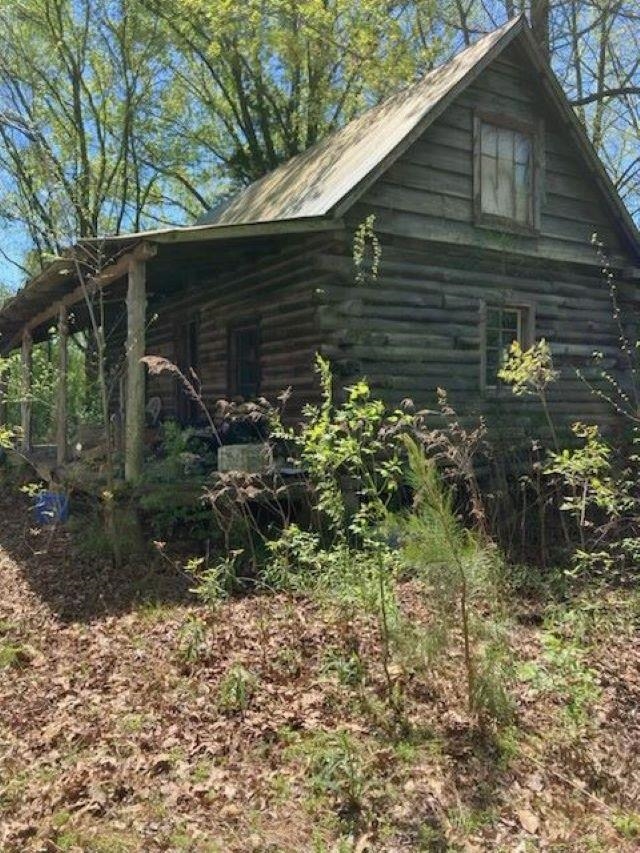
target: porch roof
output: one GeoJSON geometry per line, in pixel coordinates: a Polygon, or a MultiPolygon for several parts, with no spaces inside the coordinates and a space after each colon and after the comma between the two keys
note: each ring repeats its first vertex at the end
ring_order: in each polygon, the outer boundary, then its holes
{"type": "Polygon", "coordinates": [[[4,304],[0,310],[0,352],[5,353],[19,345],[22,332],[26,329],[32,332],[52,322],[60,304],[71,305],[84,299],[85,292],[105,286],[125,276],[132,259],[150,260],[160,254],[170,259],[172,246],[211,243],[219,247],[236,244],[240,241],[286,235],[339,230],[342,226],[341,220],[330,220],[320,217],[308,217],[303,219],[246,225],[215,225],[207,224],[151,230],[109,237],[83,239],[52,262],[4,304]]]}

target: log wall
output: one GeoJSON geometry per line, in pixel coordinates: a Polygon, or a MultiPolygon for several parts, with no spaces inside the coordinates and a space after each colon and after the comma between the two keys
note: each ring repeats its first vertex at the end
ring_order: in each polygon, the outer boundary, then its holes
{"type": "MultiPolygon", "coordinates": [[[[198,372],[202,385],[203,397],[208,407],[229,395],[228,339],[231,327],[249,319],[258,321],[260,338],[260,394],[273,402],[282,390],[292,385],[291,412],[299,411],[302,404],[315,398],[317,391],[313,362],[321,343],[320,332],[316,322],[314,292],[325,285],[332,277],[315,262],[316,253],[336,246],[326,237],[297,237],[292,245],[285,245],[265,255],[256,253],[255,260],[241,262],[238,266],[228,259],[221,270],[213,255],[210,261],[181,268],[181,280],[168,281],[176,274],[171,265],[151,271],[151,289],[161,293],[168,289],[168,294],[149,298],[146,354],[162,356],[177,364],[180,360],[179,330],[194,319],[198,328],[198,372]]],[[[178,380],[167,372],[147,378],[147,398],[158,396],[162,399],[162,417],[178,417],[178,380]]],[[[121,337],[113,342],[117,350],[121,345],[121,337]]]]}

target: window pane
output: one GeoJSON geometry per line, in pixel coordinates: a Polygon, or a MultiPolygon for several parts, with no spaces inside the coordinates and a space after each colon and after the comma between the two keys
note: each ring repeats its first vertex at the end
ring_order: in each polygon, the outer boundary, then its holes
{"type": "Polygon", "coordinates": [[[523,224],[532,223],[532,138],[528,135],[509,128],[499,127],[483,122],[481,126],[480,188],[481,196],[481,210],[486,213],[514,220],[523,224]]]}
{"type": "Polygon", "coordinates": [[[487,307],[486,312],[486,316],[487,326],[494,328],[500,328],[501,316],[502,312],[501,309],[487,307]]]}
{"type": "Polygon", "coordinates": [[[529,137],[521,133],[515,133],[515,162],[518,164],[522,164],[528,166],[531,158],[531,141],[529,137]]]}
{"type": "Polygon", "coordinates": [[[500,348],[500,333],[499,329],[495,329],[487,328],[486,335],[486,340],[487,348],[500,348]]]}
{"type": "Polygon", "coordinates": [[[501,158],[498,162],[498,174],[497,205],[499,215],[508,218],[513,218],[514,214],[513,185],[513,179],[514,165],[512,160],[501,158]]]}
{"type": "Polygon", "coordinates": [[[497,215],[499,211],[497,196],[497,159],[483,155],[481,161],[481,206],[482,210],[488,213],[497,215]]]}
{"type": "Polygon", "coordinates": [[[498,149],[498,128],[492,125],[483,122],[481,126],[481,153],[494,158],[497,157],[498,149]]]}
{"type": "Polygon", "coordinates": [[[502,329],[506,331],[517,332],[518,327],[519,311],[515,310],[505,309],[503,312],[502,329]]]}
{"type": "Polygon", "coordinates": [[[486,312],[485,347],[485,383],[487,387],[496,387],[499,383],[497,374],[507,359],[511,344],[516,340],[522,345],[522,331],[523,309],[510,307],[497,308],[493,307],[487,307],[486,312]]]}

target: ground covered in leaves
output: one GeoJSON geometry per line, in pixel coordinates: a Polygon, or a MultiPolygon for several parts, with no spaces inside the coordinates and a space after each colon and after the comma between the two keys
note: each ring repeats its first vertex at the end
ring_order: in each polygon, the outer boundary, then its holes
{"type": "MultiPolygon", "coordinates": [[[[454,653],[443,669],[433,674],[409,663],[393,671],[406,696],[401,722],[385,706],[376,626],[361,620],[346,633],[344,622],[318,603],[273,595],[226,602],[215,615],[190,600],[187,579],[164,564],[127,570],[120,577],[99,560],[79,559],[68,534],[32,531],[25,505],[7,493],[0,501],[0,844],[3,851],[329,851],[488,850],[623,851],[640,850],[640,596],[630,592],[602,592],[553,606],[539,598],[515,604],[511,638],[515,665],[515,716],[511,724],[482,731],[466,716],[460,658],[454,653]]],[[[421,592],[409,582],[401,590],[403,606],[416,622],[430,620],[421,592]]]]}

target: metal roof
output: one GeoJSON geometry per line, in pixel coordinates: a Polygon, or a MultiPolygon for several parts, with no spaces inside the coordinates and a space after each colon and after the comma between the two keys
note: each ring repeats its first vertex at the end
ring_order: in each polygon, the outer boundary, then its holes
{"type": "Polygon", "coordinates": [[[464,50],[449,62],[433,70],[417,82],[398,92],[247,187],[228,201],[201,216],[197,224],[230,225],[326,215],[382,162],[419,126],[422,131],[425,121],[446,95],[456,88],[471,72],[481,70],[482,60],[511,39],[526,23],[521,15],[464,50]]]}

